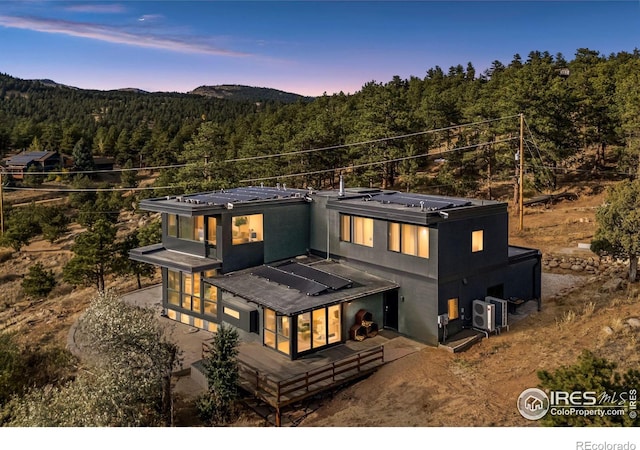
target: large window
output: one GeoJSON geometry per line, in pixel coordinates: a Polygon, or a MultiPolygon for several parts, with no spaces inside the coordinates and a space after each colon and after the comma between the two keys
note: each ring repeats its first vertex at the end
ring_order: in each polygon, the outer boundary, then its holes
{"type": "Polygon", "coordinates": [[[373,219],[364,217],[345,215],[340,215],[340,237],[341,241],[354,243],[355,244],[373,247],[373,219]]]}
{"type": "Polygon", "coordinates": [[[472,252],[478,252],[483,251],[484,246],[483,235],[483,230],[472,231],[472,252]]]}
{"type": "Polygon", "coordinates": [[[281,352],[286,354],[290,354],[290,317],[279,315],[273,310],[265,308],[264,313],[264,345],[276,349],[281,352]]]}
{"type": "Polygon", "coordinates": [[[297,349],[298,353],[312,349],[316,349],[334,343],[341,342],[341,305],[335,305],[327,308],[321,308],[297,316],[297,349]]]}
{"type": "Polygon", "coordinates": [[[297,352],[303,352],[311,349],[311,313],[308,312],[298,315],[297,324],[297,352]]]}
{"type": "Polygon", "coordinates": [[[232,217],[232,241],[233,245],[236,245],[253,242],[263,241],[263,214],[255,214],[257,215],[237,216],[232,217]]]}
{"type": "Polygon", "coordinates": [[[167,287],[167,296],[168,304],[198,313],[202,313],[201,292],[201,277],[199,273],[194,274],[168,270],[167,287]]]}
{"type": "Polygon", "coordinates": [[[388,250],[425,258],[429,258],[429,227],[391,222],[388,225],[388,250]]]}
{"type": "MultiPolygon", "coordinates": [[[[216,287],[211,285],[207,283],[204,283],[204,293],[203,297],[204,307],[204,315],[212,317],[217,317],[218,291],[216,287]]],[[[210,270],[212,271],[205,272],[204,276],[208,278],[213,278],[216,274],[216,270],[210,270]]]]}
{"type": "Polygon", "coordinates": [[[188,240],[204,242],[204,217],[200,216],[192,217],[169,214],[167,218],[167,230],[168,236],[188,240]]]}

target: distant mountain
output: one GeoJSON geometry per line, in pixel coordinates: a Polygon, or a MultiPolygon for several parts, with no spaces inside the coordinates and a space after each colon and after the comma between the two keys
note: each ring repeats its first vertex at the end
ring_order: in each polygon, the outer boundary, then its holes
{"type": "Polygon", "coordinates": [[[277,101],[285,103],[294,103],[300,101],[311,101],[314,97],[307,97],[292,93],[290,93],[275,89],[258,87],[254,87],[239,85],[219,85],[215,86],[200,86],[189,93],[209,97],[242,101],[277,101]]]}
{"type": "Polygon", "coordinates": [[[25,80],[27,81],[31,81],[38,82],[45,86],[50,87],[60,87],[72,89],[77,89],[79,88],[58,83],[50,79],[37,79],[35,80],[25,80]]]}

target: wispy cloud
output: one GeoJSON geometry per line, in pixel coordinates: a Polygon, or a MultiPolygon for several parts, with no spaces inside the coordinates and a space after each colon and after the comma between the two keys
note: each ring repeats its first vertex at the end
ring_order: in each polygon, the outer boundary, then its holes
{"type": "Polygon", "coordinates": [[[112,43],[138,47],[158,49],[184,53],[194,53],[220,56],[239,57],[251,56],[250,54],[221,48],[205,42],[198,42],[194,37],[169,37],[148,33],[134,33],[117,28],[103,25],[62,20],[0,15],[0,26],[34,31],[46,33],[60,34],[112,43]]]}
{"type": "Polygon", "coordinates": [[[153,22],[164,19],[164,16],[159,14],[145,14],[147,15],[142,15],[137,21],[153,22]]]}
{"type": "Polygon", "coordinates": [[[126,12],[125,6],[120,4],[76,4],[74,5],[70,5],[64,8],[67,11],[73,12],[94,13],[113,14],[117,14],[126,12]]]}

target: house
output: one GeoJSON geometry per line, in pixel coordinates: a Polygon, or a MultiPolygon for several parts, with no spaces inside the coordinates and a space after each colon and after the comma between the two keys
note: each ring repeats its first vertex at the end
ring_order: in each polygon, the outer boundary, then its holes
{"type": "Polygon", "coordinates": [[[541,301],[541,254],[538,250],[509,246],[507,203],[447,197],[374,189],[345,189],[317,191],[279,187],[242,187],[221,191],[141,200],[140,208],[162,214],[162,242],[130,251],[131,259],[162,267],[164,313],[172,319],[213,332],[223,322],[237,327],[243,340],[256,341],[292,359],[386,328],[432,346],[465,328],[475,327],[490,332],[505,324],[507,313],[503,308],[531,300],[541,301]]]}
{"type": "Polygon", "coordinates": [[[40,172],[52,171],[59,168],[62,162],[60,154],[54,151],[33,151],[29,152],[23,152],[5,159],[4,163],[6,170],[14,179],[19,180],[24,179],[24,175],[31,169],[40,172]]]}

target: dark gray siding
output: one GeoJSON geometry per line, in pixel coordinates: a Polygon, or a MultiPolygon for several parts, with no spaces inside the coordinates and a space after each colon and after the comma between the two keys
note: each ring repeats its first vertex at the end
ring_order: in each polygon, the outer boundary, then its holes
{"type": "Polygon", "coordinates": [[[305,254],[306,254],[309,248],[309,205],[305,203],[300,204],[294,204],[265,210],[263,218],[264,230],[264,263],[268,263],[305,254]]]}
{"type": "Polygon", "coordinates": [[[441,282],[480,274],[491,268],[506,267],[508,260],[508,214],[503,213],[477,217],[465,220],[443,221],[438,224],[438,276],[441,282]],[[477,230],[484,230],[484,250],[472,254],[472,232],[477,230]]]}
{"type": "Polygon", "coordinates": [[[536,257],[508,265],[507,274],[505,284],[505,298],[516,297],[526,300],[537,299],[541,299],[541,270],[539,257],[536,257]]]}

